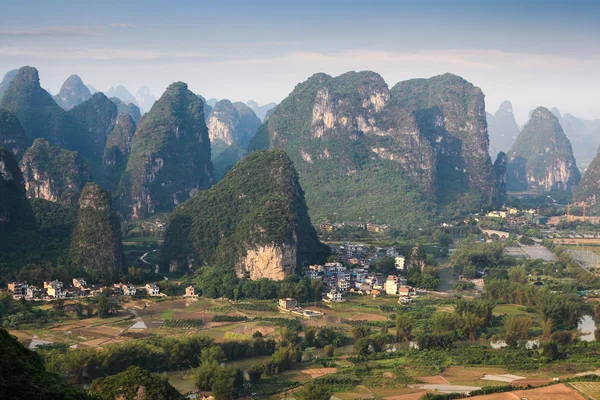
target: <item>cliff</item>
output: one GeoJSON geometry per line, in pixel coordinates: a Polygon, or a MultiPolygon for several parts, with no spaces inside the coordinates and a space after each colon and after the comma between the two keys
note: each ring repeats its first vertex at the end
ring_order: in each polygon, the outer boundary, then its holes
{"type": "Polygon", "coordinates": [[[558,190],[571,192],[579,182],[581,176],[576,164],[571,145],[562,128],[557,117],[549,110],[543,107],[539,107],[533,111],[530,119],[521,132],[508,154],[507,177],[508,191],[545,191],[558,190]]]}
{"type": "Polygon", "coordinates": [[[303,192],[290,158],[281,150],[255,152],[240,162],[218,183],[208,190],[197,193],[193,198],[177,207],[169,218],[162,251],[164,261],[180,268],[199,267],[205,264],[234,269],[239,277],[254,279],[264,278],[280,280],[293,273],[297,266],[322,261],[328,253],[328,248],[320,243],[309,218],[303,192]]]}
{"type": "Polygon", "coordinates": [[[76,137],[70,140],[69,149],[74,150],[87,159],[94,173],[94,176],[100,176],[100,165],[106,147],[107,139],[114,126],[117,119],[117,106],[103,94],[98,92],[94,94],[91,98],[70,110],[69,114],[78,133],[76,137]]]}
{"type": "Polygon", "coordinates": [[[0,83],[0,101],[1,101],[12,80],[16,75],[18,71],[19,70],[15,69],[7,72],[0,83]]]}
{"type": "Polygon", "coordinates": [[[207,126],[211,143],[211,153],[215,171],[215,177],[218,182],[232,167],[244,157],[246,153],[244,149],[247,147],[250,140],[256,133],[261,124],[260,120],[250,108],[242,103],[232,103],[228,100],[222,100],[216,103],[207,119],[207,126]]]}
{"type": "Polygon", "coordinates": [[[449,73],[427,79],[416,79],[400,82],[391,89],[392,99],[396,104],[412,113],[416,118],[422,134],[427,137],[435,152],[436,192],[438,202],[445,204],[457,202],[460,206],[472,201],[473,207],[489,205],[494,192],[494,180],[491,161],[488,153],[489,143],[483,91],[477,87],[458,76],[449,73]]]}
{"type": "Polygon", "coordinates": [[[150,112],[146,113],[138,124],[131,145],[131,152],[126,169],[121,179],[117,193],[120,212],[127,218],[143,218],[157,212],[168,211],[191,197],[199,190],[207,189],[213,182],[213,169],[211,158],[210,142],[203,112],[203,103],[198,96],[189,91],[185,83],[179,82],[170,85],[159,100],[154,104],[150,112]]]}
{"type": "Polygon", "coordinates": [[[102,161],[103,169],[103,176],[104,186],[112,190],[116,190],[120,178],[126,167],[130,152],[132,139],[134,135],[136,127],[135,122],[129,114],[125,113],[119,115],[117,121],[107,139],[102,161]]]}
{"type": "Polygon", "coordinates": [[[73,205],[78,202],[82,189],[90,179],[91,173],[86,161],[76,152],[66,150],[53,145],[42,139],[36,139],[33,144],[24,154],[20,164],[28,198],[39,198],[67,205],[73,205]]]}
{"type": "Polygon", "coordinates": [[[585,202],[588,210],[597,215],[600,207],[599,201],[600,199],[600,153],[599,151],[586,170],[580,182],[573,193],[573,202],[585,202]]]}
{"type": "Polygon", "coordinates": [[[509,150],[519,134],[519,129],[514,116],[512,104],[510,101],[503,101],[494,115],[487,114],[487,120],[490,144],[490,155],[492,159],[496,157],[499,152],[506,152],[509,150]]]}
{"type": "Polygon", "coordinates": [[[347,73],[335,78],[319,73],[297,86],[291,94],[281,102],[251,141],[248,149],[281,148],[288,153],[298,171],[312,218],[316,221],[367,221],[385,223],[407,228],[426,225],[439,205],[453,204],[452,209],[473,209],[490,204],[495,189],[485,119],[483,95],[480,89],[458,77],[448,74],[434,78],[402,82],[390,89],[377,73],[367,71],[347,73]]]}
{"type": "Polygon", "coordinates": [[[6,110],[0,109],[0,146],[12,152],[17,159],[20,159],[27,147],[27,138],[24,130],[15,114],[6,110]]]}
{"type": "Polygon", "coordinates": [[[0,269],[11,268],[15,265],[20,265],[26,261],[26,256],[38,240],[34,215],[26,197],[24,181],[17,162],[11,152],[0,147],[0,253],[2,257],[0,264],[0,269]]]}
{"type": "Polygon", "coordinates": [[[118,277],[119,272],[124,270],[124,256],[121,239],[120,221],[112,209],[111,192],[102,190],[97,184],[88,183],[83,190],[80,199],[76,226],[72,236],[71,249],[74,264],[85,269],[91,276],[109,281],[118,277]]]}
{"type": "Polygon", "coordinates": [[[58,94],[53,97],[56,103],[64,109],[69,110],[89,99],[92,95],[89,90],[82,81],[79,76],[74,74],[67,78],[67,79],[63,84],[58,94]]]}

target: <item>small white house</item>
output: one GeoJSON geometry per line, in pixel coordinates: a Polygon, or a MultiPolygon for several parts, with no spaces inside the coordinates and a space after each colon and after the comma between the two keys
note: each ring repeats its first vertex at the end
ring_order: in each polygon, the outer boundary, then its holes
{"type": "Polygon", "coordinates": [[[147,292],[147,294],[151,296],[155,296],[159,295],[160,291],[159,287],[157,285],[153,284],[146,284],[145,288],[147,292]]]}

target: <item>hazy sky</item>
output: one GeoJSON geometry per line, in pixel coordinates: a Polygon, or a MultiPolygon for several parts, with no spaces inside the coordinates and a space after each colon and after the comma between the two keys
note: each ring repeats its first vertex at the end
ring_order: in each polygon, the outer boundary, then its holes
{"type": "Polygon", "coordinates": [[[528,111],[542,104],[585,118],[600,118],[600,1],[529,1],[525,0],[429,1],[329,1],[325,0],[231,1],[159,1],[144,0],[63,1],[59,0],[17,1],[0,0],[0,74],[23,65],[30,65],[39,68],[43,86],[56,93],[68,75],[75,73],[101,91],[123,83],[134,95],[139,86],[146,84],[157,98],[169,83],[180,80],[188,83],[191,90],[206,97],[278,102],[288,95],[295,85],[316,72],[338,75],[349,70],[372,70],[381,74],[391,87],[398,81],[450,72],[460,75],[482,88],[486,96],[486,108],[493,113],[503,99],[512,100],[519,122],[524,122],[528,111]]]}

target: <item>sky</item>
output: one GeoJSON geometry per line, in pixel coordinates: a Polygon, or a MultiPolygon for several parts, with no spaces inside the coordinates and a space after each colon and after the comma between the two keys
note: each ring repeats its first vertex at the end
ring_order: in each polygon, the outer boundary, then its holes
{"type": "Polygon", "coordinates": [[[390,87],[402,80],[428,77],[448,72],[459,75],[481,88],[486,96],[486,109],[493,114],[504,99],[512,101],[518,123],[525,122],[529,110],[541,105],[588,119],[600,118],[600,1],[474,0],[367,1],[337,0],[270,1],[197,0],[193,1],[113,0],[94,1],[0,0],[0,74],[24,65],[34,66],[39,69],[42,86],[56,94],[65,78],[74,73],[102,92],[121,83],[134,94],[140,86],[147,85],[156,98],[174,81],[185,81],[191,90],[206,97],[242,101],[253,99],[260,104],[284,99],[296,85],[315,73],[322,72],[335,76],[351,70],[371,70],[379,73],[390,87]]]}

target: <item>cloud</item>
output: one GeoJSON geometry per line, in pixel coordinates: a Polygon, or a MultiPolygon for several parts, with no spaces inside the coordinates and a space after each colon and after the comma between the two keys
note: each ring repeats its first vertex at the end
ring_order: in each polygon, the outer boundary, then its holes
{"type": "Polygon", "coordinates": [[[44,28],[20,30],[0,30],[0,38],[28,38],[51,37],[83,37],[92,36],[91,30],[89,28],[73,27],[57,27],[53,28],[44,28]]]}
{"type": "Polygon", "coordinates": [[[114,28],[134,28],[138,27],[134,24],[128,23],[113,23],[109,24],[109,27],[114,28]]]}

